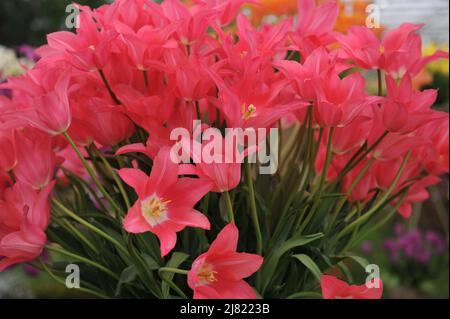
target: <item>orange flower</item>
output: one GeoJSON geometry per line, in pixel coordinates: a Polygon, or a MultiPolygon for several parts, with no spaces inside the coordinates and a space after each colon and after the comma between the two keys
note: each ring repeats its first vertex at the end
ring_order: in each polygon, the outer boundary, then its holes
{"type": "MultiPolygon", "coordinates": [[[[260,3],[256,5],[250,5],[249,8],[251,11],[251,19],[254,24],[259,24],[270,17],[271,18],[276,17],[280,18],[287,15],[292,16],[297,14],[297,0],[260,0],[260,3]]],[[[340,6],[339,14],[335,28],[336,31],[342,32],[346,32],[349,27],[356,25],[365,25],[367,17],[366,9],[369,4],[374,2],[370,0],[355,0],[347,2],[342,0],[338,0],[339,8],[340,6]]],[[[383,33],[384,29],[383,27],[373,30],[378,37],[383,33]]],[[[318,5],[319,4],[327,2],[330,0],[317,0],[318,5]]]]}

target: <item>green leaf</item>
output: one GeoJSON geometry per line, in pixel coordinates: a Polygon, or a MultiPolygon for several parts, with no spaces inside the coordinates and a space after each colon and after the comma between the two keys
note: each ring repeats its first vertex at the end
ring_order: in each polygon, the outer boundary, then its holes
{"type": "Polygon", "coordinates": [[[322,273],[320,269],[317,265],[308,255],[304,254],[296,254],[298,255],[294,255],[293,257],[300,261],[306,268],[308,268],[315,277],[319,282],[321,281],[321,277],[322,273]]]}
{"type": "Polygon", "coordinates": [[[142,255],[147,265],[147,267],[151,270],[156,270],[160,268],[159,264],[153,258],[147,254],[143,253],[142,255]]]}
{"type": "Polygon", "coordinates": [[[353,255],[346,255],[345,257],[349,258],[353,260],[357,263],[365,270],[367,266],[367,265],[371,264],[364,258],[359,256],[353,255]]]}
{"type": "Polygon", "coordinates": [[[119,296],[121,291],[121,289],[124,284],[128,284],[135,280],[136,279],[138,274],[134,265],[133,265],[124,269],[121,274],[120,277],[119,281],[116,288],[115,296],[119,296]]]}
{"type": "Polygon", "coordinates": [[[222,219],[225,223],[229,223],[230,222],[229,218],[229,214],[228,209],[226,203],[226,199],[225,194],[222,193],[220,196],[219,203],[219,212],[222,219]]]}
{"type": "Polygon", "coordinates": [[[366,269],[367,265],[371,264],[364,258],[359,256],[348,254],[347,255],[339,256],[332,256],[332,258],[334,258],[339,259],[339,263],[340,262],[345,259],[350,259],[354,261],[364,269],[366,269]]]}
{"type": "Polygon", "coordinates": [[[316,234],[300,236],[296,238],[293,238],[275,247],[274,248],[265,260],[265,261],[261,270],[261,277],[264,281],[260,290],[263,295],[267,288],[272,278],[276,271],[279,262],[282,256],[290,250],[297,247],[305,245],[311,242],[323,237],[325,235],[322,233],[316,233],[316,234]]]}
{"type": "MultiPolygon", "coordinates": [[[[174,252],[171,258],[166,265],[166,267],[175,268],[177,268],[190,256],[187,254],[179,252],[174,252]]],[[[162,284],[162,288],[163,298],[165,299],[169,299],[170,297],[170,287],[167,283],[163,281],[162,284]]],[[[161,276],[166,280],[172,281],[174,276],[174,273],[164,272],[166,273],[161,273],[161,276]]]]}
{"type": "Polygon", "coordinates": [[[287,299],[301,299],[305,298],[314,299],[320,299],[322,298],[322,294],[312,291],[304,291],[296,293],[295,293],[287,297],[287,299]]]}

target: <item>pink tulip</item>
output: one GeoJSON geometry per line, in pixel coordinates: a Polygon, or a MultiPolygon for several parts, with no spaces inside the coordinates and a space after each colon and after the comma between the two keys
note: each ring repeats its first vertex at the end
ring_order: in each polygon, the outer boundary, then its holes
{"type": "Polygon", "coordinates": [[[52,139],[41,133],[35,131],[24,134],[23,132],[16,135],[16,140],[17,156],[18,162],[14,170],[14,173],[18,181],[29,185],[35,189],[43,189],[50,183],[54,176],[57,159],[53,150],[52,143],[52,139]]]}
{"type": "Polygon", "coordinates": [[[192,265],[192,267],[188,274],[188,283],[190,288],[194,290],[194,299],[256,299],[256,294],[249,284],[242,279],[249,277],[259,269],[263,262],[263,257],[254,254],[242,253],[236,252],[238,240],[239,232],[237,228],[234,224],[228,224],[218,235],[211,245],[208,251],[197,258],[192,265]]]}
{"type": "Polygon", "coordinates": [[[318,47],[327,45],[333,42],[332,34],[339,12],[339,8],[336,2],[332,1],[320,5],[316,5],[316,0],[297,0],[298,6],[298,23],[294,33],[291,36],[295,44],[301,55],[303,61],[318,47]]]}
{"type": "Polygon", "coordinates": [[[327,275],[322,275],[321,281],[322,293],[324,299],[381,299],[383,290],[383,284],[380,278],[379,281],[380,287],[368,288],[366,284],[360,285],[350,285],[345,282],[340,280],[333,276],[327,275]]]}
{"type": "Polygon", "coordinates": [[[196,3],[203,8],[208,9],[212,9],[218,13],[219,13],[218,20],[221,26],[229,25],[239,12],[244,4],[253,3],[258,3],[258,0],[195,0],[195,4],[196,3]]]}
{"type": "Polygon", "coordinates": [[[120,177],[135,190],[139,198],[129,211],[123,222],[124,229],[131,233],[138,233],[151,232],[158,236],[161,243],[161,255],[165,256],[173,249],[176,243],[176,233],[182,230],[187,226],[209,229],[210,224],[206,216],[192,208],[211,188],[210,183],[199,179],[185,178],[178,178],[178,169],[177,164],[173,163],[170,156],[170,151],[169,147],[163,147],[154,159],[154,163],[150,177],[138,169],[123,169],[119,171],[120,177]]]}
{"type": "Polygon", "coordinates": [[[435,112],[432,108],[437,98],[437,90],[426,90],[421,92],[413,90],[412,80],[409,75],[405,75],[397,86],[395,79],[386,75],[387,97],[379,103],[378,107],[374,107],[374,112],[377,113],[376,116],[381,116],[384,127],[389,131],[393,132],[406,133],[412,132],[421,126],[441,119],[446,116],[444,112],[435,112]]]}
{"type": "Polygon", "coordinates": [[[26,75],[16,78],[10,78],[6,86],[14,90],[13,103],[15,109],[10,110],[2,116],[9,119],[21,121],[22,126],[28,124],[50,135],[58,135],[64,132],[69,128],[71,121],[71,114],[68,96],[69,92],[69,84],[71,77],[69,72],[62,72],[56,68],[49,70],[45,70],[37,66],[26,75]]]}
{"type": "MultiPolygon", "coordinates": [[[[86,121],[90,129],[92,138],[97,142],[105,146],[112,146],[132,136],[135,130],[135,127],[132,121],[122,112],[113,106],[108,106],[104,105],[90,108],[96,111],[93,111],[86,121]]],[[[92,101],[94,105],[101,101],[92,101]]]]}
{"type": "Polygon", "coordinates": [[[44,246],[47,240],[44,232],[48,225],[50,217],[49,195],[55,183],[51,183],[39,192],[35,191],[29,186],[20,182],[5,191],[4,199],[0,199],[0,272],[12,265],[33,260],[41,255],[44,246]]]}
{"type": "MultiPolygon", "coordinates": [[[[91,11],[87,6],[81,6],[81,11],[78,17],[79,23],[84,27],[78,28],[76,34],[65,31],[52,33],[47,35],[48,45],[44,46],[36,51],[42,56],[51,56],[53,63],[62,61],[67,62],[76,68],[83,71],[95,71],[101,69],[107,64],[112,52],[111,46],[118,35],[114,30],[108,30],[101,33],[99,29],[101,26],[95,13],[91,11]]],[[[46,63],[50,62],[45,60],[40,63],[46,63]]]]}
{"type": "Polygon", "coordinates": [[[201,144],[196,141],[181,141],[185,150],[190,150],[190,156],[194,161],[195,165],[186,164],[180,165],[179,174],[186,175],[197,175],[202,179],[210,181],[213,185],[211,191],[221,193],[234,189],[239,185],[241,178],[242,163],[245,157],[257,150],[255,144],[241,153],[236,146],[236,142],[232,141],[227,148],[227,138],[220,140],[214,138],[209,141],[205,141],[201,144]]]}
{"type": "Polygon", "coordinates": [[[17,158],[16,145],[14,137],[14,133],[11,131],[0,131],[0,171],[8,172],[12,170],[16,166],[17,162],[17,158]]]}
{"type": "Polygon", "coordinates": [[[399,27],[388,32],[384,37],[382,41],[378,40],[370,28],[359,26],[350,27],[347,36],[339,34],[334,35],[341,46],[340,57],[353,60],[360,67],[366,69],[384,69],[389,75],[395,79],[401,79],[405,75],[415,76],[429,63],[437,59],[444,58],[448,58],[448,53],[442,51],[438,51],[433,55],[426,57],[422,57],[421,38],[416,32],[422,28],[422,25],[416,25],[408,23],[404,23],[399,27]]]}

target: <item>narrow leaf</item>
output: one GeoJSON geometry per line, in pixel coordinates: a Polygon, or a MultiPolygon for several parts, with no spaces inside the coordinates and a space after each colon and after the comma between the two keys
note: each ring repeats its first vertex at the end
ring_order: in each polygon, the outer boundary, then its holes
{"type": "Polygon", "coordinates": [[[319,282],[321,281],[321,277],[322,273],[320,269],[317,265],[308,255],[304,254],[296,254],[298,255],[294,255],[293,257],[300,261],[306,268],[308,268],[315,277],[319,282]]]}

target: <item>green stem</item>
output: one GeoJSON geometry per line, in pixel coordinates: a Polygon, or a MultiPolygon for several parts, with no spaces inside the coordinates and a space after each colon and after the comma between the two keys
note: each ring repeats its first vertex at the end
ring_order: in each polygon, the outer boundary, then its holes
{"type": "Polygon", "coordinates": [[[77,228],[68,221],[62,218],[62,220],[59,219],[60,216],[54,216],[58,218],[54,218],[53,221],[61,227],[66,228],[69,232],[73,233],[74,237],[76,237],[88,247],[97,255],[99,255],[99,251],[98,250],[93,243],[90,242],[77,228]]]}
{"type": "Polygon", "coordinates": [[[350,161],[346,164],[344,168],[341,172],[336,179],[334,183],[335,184],[339,183],[345,175],[349,172],[355,167],[357,166],[360,161],[367,157],[367,155],[375,149],[384,139],[389,133],[389,131],[385,131],[369,148],[358,157],[350,159],[350,161]]]}
{"type": "Polygon", "coordinates": [[[100,158],[113,178],[121,194],[127,208],[128,210],[130,207],[130,201],[125,190],[122,180],[119,178],[116,172],[111,165],[99,150],[94,145],[93,149],[97,154],[100,158]]]}
{"type": "Polygon", "coordinates": [[[166,272],[174,273],[182,275],[186,275],[188,274],[188,270],[178,269],[179,268],[165,267],[160,267],[158,271],[159,273],[166,272]]]}
{"type": "MultiPolygon", "coordinates": [[[[333,156],[331,148],[332,148],[332,140],[334,131],[334,127],[331,127],[329,133],[328,141],[327,146],[325,162],[323,172],[322,172],[319,184],[319,185],[317,190],[319,198],[328,173],[328,171],[333,156]]],[[[320,144],[320,139],[319,142],[320,144]]]]}
{"type": "Polygon", "coordinates": [[[226,203],[229,216],[229,219],[230,223],[235,224],[235,220],[234,216],[233,205],[231,198],[231,197],[228,191],[225,191],[224,194],[226,203]]]}
{"type": "Polygon", "coordinates": [[[291,299],[308,298],[322,298],[322,294],[318,293],[319,292],[315,292],[309,291],[311,292],[305,291],[307,292],[298,292],[290,295],[285,299],[291,299]]]}
{"type": "Polygon", "coordinates": [[[98,70],[103,82],[105,85],[107,89],[107,90],[111,97],[117,105],[121,105],[122,104],[120,100],[119,100],[109,84],[104,73],[102,69],[100,69],[98,70]]]}
{"type": "Polygon", "coordinates": [[[329,233],[336,220],[337,216],[354,189],[365,174],[375,161],[375,158],[371,158],[352,183],[346,193],[344,197],[339,201],[334,210],[331,216],[331,220],[327,228],[326,233],[329,233]]]}
{"type": "Polygon", "coordinates": [[[62,133],[72,147],[82,162],[89,175],[90,175],[94,182],[101,192],[114,208],[119,211],[122,211],[122,209],[114,200],[108,193],[104,188],[98,179],[94,171],[87,161],[86,160],[77,146],[67,132],[62,133]]]}
{"type": "Polygon", "coordinates": [[[249,197],[248,198],[250,206],[251,212],[251,216],[253,221],[256,237],[256,251],[258,255],[262,255],[262,236],[259,221],[256,204],[256,200],[255,195],[252,174],[252,168],[251,164],[247,159],[245,162],[245,166],[247,185],[249,193],[249,197]]]}
{"type": "Polygon", "coordinates": [[[143,72],[143,75],[145,88],[148,88],[149,83],[148,78],[148,71],[146,70],[141,71],[143,72]]]}
{"type": "MultiPolygon", "coordinates": [[[[317,187],[312,192],[313,204],[311,209],[305,218],[300,227],[298,231],[302,233],[309,223],[319,207],[321,197],[321,193],[323,189],[330,164],[333,156],[331,148],[332,148],[332,139],[334,131],[334,128],[332,127],[329,132],[325,162],[324,167],[317,187]]],[[[320,143],[320,140],[317,142],[320,143]]]]}
{"type": "Polygon", "coordinates": [[[72,258],[90,265],[100,270],[106,274],[107,274],[118,281],[120,279],[117,275],[107,268],[91,260],[86,258],[59,248],[48,245],[46,245],[45,248],[50,251],[64,255],[68,257],[72,258]]]}
{"type": "Polygon", "coordinates": [[[378,96],[382,96],[383,92],[382,79],[382,73],[381,69],[377,69],[378,86],[378,96]]]}
{"type": "MultiPolygon", "coordinates": [[[[66,284],[64,280],[58,277],[54,274],[53,273],[41,259],[40,262],[43,268],[50,277],[60,284],[64,286],[66,286],[66,284]]],[[[89,289],[81,287],[77,289],[82,292],[88,293],[97,297],[104,299],[109,299],[109,297],[99,292],[89,289]]]]}
{"type": "Polygon", "coordinates": [[[56,199],[52,199],[53,204],[55,205],[65,213],[78,222],[98,235],[109,241],[113,244],[126,255],[128,255],[128,252],[125,247],[116,240],[104,232],[88,222],[83,219],[66,207],[60,202],[56,199]]]}
{"type": "Polygon", "coordinates": [[[95,191],[88,182],[87,182],[82,178],[79,177],[79,176],[68,169],[64,167],[61,167],[64,173],[68,178],[72,178],[79,182],[81,185],[85,187],[88,192],[92,195],[95,201],[103,210],[103,211],[107,211],[107,209],[95,191]]]}
{"type": "MultiPolygon", "coordinates": [[[[280,167],[279,163],[283,162],[282,161],[281,156],[282,158],[282,150],[283,140],[282,127],[282,123],[281,119],[279,120],[278,121],[278,129],[279,133],[278,146],[277,165],[279,169],[280,167]]],[[[281,173],[280,168],[277,172],[278,175],[282,174],[281,173]]]]}
{"type": "Polygon", "coordinates": [[[407,193],[409,188],[405,189],[407,190],[403,190],[401,196],[399,200],[391,210],[387,212],[386,216],[376,223],[370,228],[365,231],[357,238],[352,238],[345,246],[341,251],[340,254],[341,255],[352,248],[357,243],[361,241],[361,239],[366,238],[371,234],[382,227],[394,216],[398,209],[402,204],[407,193]]]}
{"type": "Polygon", "coordinates": [[[15,185],[16,181],[14,174],[12,170],[11,170],[7,172],[8,175],[11,180],[15,185]]]}
{"type": "Polygon", "coordinates": [[[195,107],[198,120],[202,120],[201,115],[200,107],[199,102],[197,99],[194,103],[194,105],[195,107]]]}
{"type": "Polygon", "coordinates": [[[350,224],[346,227],[338,234],[337,239],[341,238],[347,234],[355,227],[359,225],[368,219],[372,215],[381,207],[385,204],[385,202],[390,196],[397,185],[409,159],[411,154],[410,150],[405,157],[391,185],[389,188],[380,199],[375,206],[370,209],[370,210],[350,224]]]}

